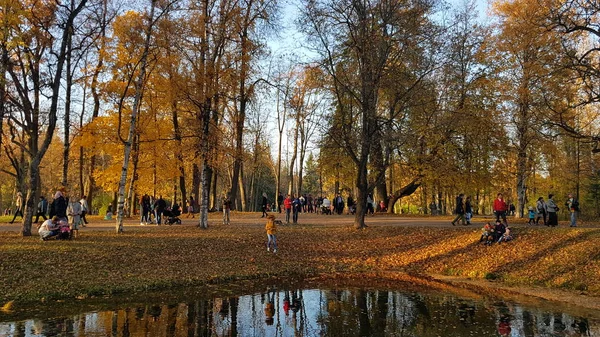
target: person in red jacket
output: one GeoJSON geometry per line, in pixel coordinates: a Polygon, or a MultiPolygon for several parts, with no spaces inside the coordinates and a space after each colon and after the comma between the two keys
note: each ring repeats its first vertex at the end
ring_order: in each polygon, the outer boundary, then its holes
{"type": "Polygon", "coordinates": [[[496,217],[496,221],[499,221],[500,218],[504,219],[503,220],[505,225],[507,225],[506,213],[508,209],[508,205],[507,204],[504,200],[502,194],[503,193],[498,193],[497,197],[494,201],[493,207],[494,213],[496,217]]]}
{"type": "Polygon", "coordinates": [[[292,208],[293,199],[292,199],[291,195],[288,194],[285,200],[284,201],[284,206],[286,214],[286,223],[289,224],[290,216],[292,208]]]}

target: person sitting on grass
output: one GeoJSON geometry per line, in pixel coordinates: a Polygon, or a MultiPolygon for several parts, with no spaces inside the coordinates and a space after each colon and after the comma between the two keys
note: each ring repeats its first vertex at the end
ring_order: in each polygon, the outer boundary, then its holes
{"type": "Polygon", "coordinates": [[[508,230],[508,236],[510,236],[510,231],[507,226],[503,222],[498,219],[494,227],[494,241],[499,243],[503,241],[509,241],[504,239],[508,238],[506,237],[505,236],[508,230]]]}
{"type": "Polygon", "coordinates": [[[40,225],[38,225],[38,232],[42,240],[45,241],[52,237],[57,235],[60,233],[59,224],[59,220],[60,220],[58,216],[55,216],[51,219],[46,220],[40,225]]]}
{"type": "Polygon", "coordinates": [[[498,243],[511,241],[513,238],[511,234],[511,231],[509,227],[506,227],[504,232],[498,241],[498,243]]]}
{"type": "Polygon", "coordinates": [[[482,234],[480,239],[479,242],[483,242],[483,243],[488,245],[494,242],[493,241],[494,226],[492,225],[488,222],[489,223],[486,223],[482,229],[482,234]]]}
{"type": "Polygon", "coordinates": [[[275,216],[273,215],[267,215],[267,222],[265,227],[267,234],[268,239],[267,246],[267,251],[271,251],[271,245],[275,254],[277,252],[277,248],[276,231],[275,216]]]}

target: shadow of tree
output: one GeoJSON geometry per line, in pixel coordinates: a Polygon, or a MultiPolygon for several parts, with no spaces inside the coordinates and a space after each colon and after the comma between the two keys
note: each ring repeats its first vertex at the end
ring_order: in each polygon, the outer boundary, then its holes
{"type": "Polygon", "coordinates": [[[532,262],[536,262],[546,257],[550,254],[554,253],[560,250],[582,241],[589,239],[594,236],[600,235],[600,230],[589,230],[561,241],[542,250],[538,250],[535,254],[524,256],[519,259],[513,260],[498,267],[490,272],[497,274],[503,273],[508,271],[512,273],[521,271],[525,269],[531,268],[532,262]]]}

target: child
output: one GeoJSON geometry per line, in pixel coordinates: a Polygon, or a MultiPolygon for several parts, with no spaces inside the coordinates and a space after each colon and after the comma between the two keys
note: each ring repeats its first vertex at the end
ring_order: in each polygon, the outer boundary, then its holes
{"type": "Polygon", "coordinates": [[[531,205],[530,207],[529,205],[528,210],[529,221],[528,223],[529,225],[533,225],[535,222],[535,217],[536,213],[531,205]]]}
{"type": "Polygon", "coordinates": [[[498,242],[498,243],[503,242],[507,242],[512,240],[513,239],[511,234],[510,233],[510,228],[507,227],[506,226],[505,231],[501,237],[500,238],[498,242]]]}
{"type": "Polygon", "coordinates": [[[487,245],[493,243],[493,238],[494,228],[489,222],[487,223],[486,223],[482,229],[482,234],[480,240],[480,242],[482,242],[487,245]]]}
{"type": "Polygon", "coordinates": [[[267,247],[267,251],[271,251],[271,242],[273,246],[273,252],[276,253],[277,251],[276,230],[275,220],[275,216],[273,215],[268,215],[267,218],[267,222],[265,228],[267,233],[268,239],[267,247]]]}

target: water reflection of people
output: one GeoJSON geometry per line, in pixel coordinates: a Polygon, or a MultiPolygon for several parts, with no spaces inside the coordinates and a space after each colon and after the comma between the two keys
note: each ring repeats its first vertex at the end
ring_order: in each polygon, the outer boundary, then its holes
{"type": "Polygon", "coordinates": [[[576,332],[584,336],[589,336],[588,323],[587,319],[583,318],[581,319],[575,319],[574,323],[572,325],[576,332]]]}
{"type": "Polygon", "coordinates": [[[466,326],[466,325],[473,324],[475,319],[475,306],[471,304],[467,304],[466,302],[461,302],[458,307],[458,310],[461,322],[466,326]]]}
{"type": "Polygon", "coordinates": [[[300,311],[302,304],[300,291],[292,291],[292,299],[290,309],[293,311],[294,315],[299,311],[300,311]]]}
{"type": "Polygon", "coordinates": [[[265,311],[265,322],[268,326],[273,325],[274,321],[275,308],[274,303],[274,297],[275,295],[269,291],[267,293],[267,300],[265,306],[264,313],[265,311]]]}
{"type": "Polygon", "coordinates": [[[500,316],[498,326],[498,332],[501,336],[505,337],[510,335],[512,329],[510,324],[511,322],[511,315],[507,312],[503,312],[503,310],[500,310],[500,316]]]}
{"type": "Polygon", "coordinates": [[[283,303],[283,309],[286,316],[289,316],[290,305],[290,301],[289,292],[287,291],[285,291],[283,303]]]}

